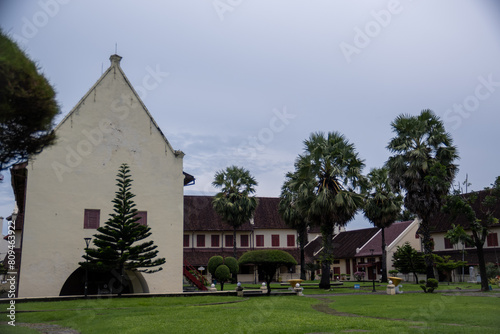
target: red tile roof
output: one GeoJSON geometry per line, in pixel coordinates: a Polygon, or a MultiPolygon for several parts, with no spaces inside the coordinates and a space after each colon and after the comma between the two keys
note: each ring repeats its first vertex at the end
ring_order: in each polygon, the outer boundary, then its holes
{"type": "MultiPolygon", "coordinates": [[[[378,229],[377,233],[356,255],[356,257],[367,257],[372,255],[370,249],[374,249],[373,255],[377,256],[381,256],[382,252],[382,235],[380,229],[378,229]]],[[[397,237],[403,233],[405,229],[409,227],[412,221],[406,221],[404,222],[397,222],[393,223],[389,228],[385,228],[385,241],[386,245],[391,244],[397,237]]],[[[360,245],[357,247],[361,247],[364,245],[360,245]]]]}
{"type": "MultiPolygon", "coordinates": [[[[445,232],[451,229],[453,224],[457,225],[461,225],[464,229],[468,229],[470,223],[466,221],[463,216],[453,217],[450,215],[442,212],[438,212],[433,217],[430,222],[430,227],[432,232],[445,232]]],[[[476,213],[478,219],[484,219],[485,215],[481,211],[481,203],[487,195],[488,192],[483,190],[484,191],[474,192],[478,195],[476,202],[472,206],[476,213]]],[[[500,202],[498,202],[494,211],[494,217],[500,217],[500,202]]]]}
{"type": "MultiPolygon", "coordinates": [[[[338,234],[333,238],[333,254],[336,259],[345,258],[353,258],[356,254],[356,249],[363,245],[378,232],[378,228],[368,228],[366,229],[362,229],[350,231],[345,231],[338,234]]],[[[320,250],[322,246],[322,237],[318,237],[317,239],[307,245],[305,249],[308,259],[312,259],[313,254],[320,250]]]]}
{"type": "MultiPolygon", "coordinates": [[[[223,221],[219,215],[215,211],[212,206],[212,196],[184,196],[184,231],[232,231],[233,227],[223,221]]],[[[250,231],[255,228],[262,229],[285,229],[289,228],[281,218],[278,212],[279,198],[258,197],[259,202],[254,215],[253,225],[248,222],[244,223],[237,231],[250,231]]]]}

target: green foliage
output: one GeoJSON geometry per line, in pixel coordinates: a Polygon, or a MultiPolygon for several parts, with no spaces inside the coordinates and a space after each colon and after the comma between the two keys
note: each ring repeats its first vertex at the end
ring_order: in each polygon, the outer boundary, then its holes
{"type": "Polygon", "coordinates": [[[310,272],[310,278],[313,282],[314,281],[316,272],[317,270],[321,269],[321,267],[318,263],[314,262],[310,263],[307,263],[305,266],[306,270],[310,272]]]}
{"type": "Polygon", "coordinates": [[[486,275],[488,279],[490,279],[500,276],[500,270],[499,266],[493,263],[490,262],[486,264],[486,275]]]}
{"type": "Polygon", "coordinates": [[[208,262],[208,272],[213,275],[215,275],[215,272],[218,266],[222,265],[224,262],[224,260],[222,256],[214,256],[210,258],[208,262]]]}
{"type": "Polygon", "coordinates": [[[475,246],[477,250],[479,266],[479,270],[481,278],[481,290],[485,291],[489,290],[487,279],[486,266],[483,247],[491,227],[498,224],[497,208],[500,202],[500,176],[495,179],[491,187],[486,188],[481,192],[465,194],[456,193],[446,197],[446,203],[443,207],[443,212],[450,214],[452,219],[463,218],[468,226],[453,225],[452,230],[448,231],[446,235],[452,243],[462,242],[471,244],[475,246]],[[471,231],[471,234],[466,233],[465,228],[471,231]]]}
{"type": "Polygon", "coordinates": [[[397,219],[400,214],[402,202],[402,198],[398,193],[394,193],[390,186],[388,176],[388,168],[373,168],[368,175],[369,184],[364,207],[364,215],[369,220],[378,228],[385,228],[390,226],[397,219]]]}
{"type": "Polygon", "coordinates": [[[208,270],[212,275],[221,285],[221,291],[223,290],[224,284],[227,280],[233,276],[236,276],[239,270],[238,263],[236,259],[232,257],[228,257],[224,258],[221,256],[214,256],[209,259],[208,264],[208,270]]]}
{"type": "Polygon", "coordinates": [[[53,144],[55,140],[55,135],[52,131],[54,118],[59,112],[59,107],[55,99],[55,94],[54,90],[46,78],[40,73],[37,67],[17,45],[0,30],[0,170],[8,168],[12,165],[26,160],[30,155],[38,153],[45,147],[53,144]]]}
{"type": "Polygon", "coordinates": [[[214,198],[212,204],[214,209],[223,220],[233,227],[233,255],[236,259],[236,229],[251,219],[258,205],[258,201],[256,197],[251,195],[255,193],[256,180],[252,177],[249,171],[243,168],[235,166],[231,166],[223,170],[216,172],[212,185],[216,188],[222,189],[214,198]]]}
{"type": "Polygon", "coordinates": [[[366,196],[364,208],[363,208],[365,217],[373,223],[377,227],[381,229],[381,234],[382,238],[381,242],[382,256],[382,273],[381,282],[387,282],[386,250],[384,229],[390,227],[396,220],[400,214],[402,203],[402,198],[398,193],[394,193],[390,186],[388,178],[388,168],[373,168],[368,175],[369,183],[366,196]]]}
{"type": "Polygon", "coordinates": [[[430,280],[429,278],[424,286],[424,284],[420,285],[420,286],[425,293],[433,293],[433,291],[437,288],[439,284],[437,280],[435,279],[430,278],[430,280]]]}
{"type": "Polygon", "coordinates": [[[114,209],[105,225],[97,229],[98,234],[94,234],[93,244],[98,248],[88,248],[84,257],[88,262],[80,262],[81,267],[87,267],[91,270],[104,271],[110,271],[115,270],[123,277],[125,270],[137,271],[147,273],[153,273],[163,269],[162,268],[150,269],[159,266],[165,263],[165,258],[154,259],[158,255],[157,247],[152,240],[140,243],[138,242],[147,238],[151,235],[150,227],[138,224],[137,210],[133,201],[134,194],[130,192],[132,181],[129,174],[130,170],[127,164],[122,164],[117,175],[117,181],[118,191],[115,192],[116,195],[112,202],[114,203],[114,209]]]}
{"type": "Polygon", "coordinates": [[[426,269],[425,267],[425,263],[423,254],[418,252],[411,246],[409,242],[407,242],[402,246],[398,246],[396,251],[393,255],[393,265],[399,272],[404,273],[413,273],[417,282],[418,277],[416,273],[424,273],[426,269]]]}
{"type": "MultiPolygon", "coordinates": [[[[329,132],[325,137],[324,133],[318,132],[310,135],[309,139],[304,141],[304,153],[298,156],[295,163],[295,172],[290,174],[285,185],[293,195],[294,209],[298,211],[307,221],[320,226],[323,237],[323,259],[322,264],[324,272],[329,272],[330,260],[333,256],[332,241],[334,226],[343,226],[353,219],[356,213],[363,205],[363,197],[360,192],[365,179],[361,173],[365,163],[359,157],[353,144],[348,141],[343,135],[337,132],[329,132]]],[[[320,284],[323,289],[330,289],[329,275],[323,275],[320,284]]]]}
{"type": "MultiPolygon", "coordinates": [[[[394,189],[400,189],[405,193],[404,206],[420,218],[420,231],[422,236],[425,255],[432,255],[432,247],[429,224],[433,214],[440,211],[446,196],[458,170],[455,160],[459,157],[450,134],[446,132],[443,123],[435,113],[430,110],[423,110],[418,116],[400,115],[391,123],[395,137],[391,139],[387,147],[393,154],[386,163],[389,170],[389,177],[391,185],[394,189]]],[[[432,256],[426,256],[427,278],[434,278],[432,256]]]]}
{"type": "Polygon", "coordinates": [[[238,261],[239,265],[252,264],[257,266],[260,274],[261,272],[264,276],[268,287],[268,294],[270,294],[271,288],[270,283],[277,269],[283,266],[289,267],[295,265],[297,265],[297,261],[288,253],[284,251],[280,250],[270,249],[272,250],[257,250],[249,251],[243,254],[238,261]]]}
{"type": "Polygon", "coordinates": [[[233,257],[226,257],[224,260],[224,264],[228,267],[231,273],[235,275],[238,273],[239,269],[238,261],[233,257]]]}
{"type": "Polygon", "coordinates": [[[301,279],[305,280],[305,274],[306,270],[305,263],[305,257],[304,248],[308,241],[308,235],[307,231],[309,226],[309,222],[307,219],[306,212],[300,209],[298,203],[298,197],[299,195],[293,185],[297,178],[297,173],[287,173],[286,178],[281,190],[279,206],[278,207],[278,212],[287,225],[295,229],[298,234],[298,242],[300,249],[301,259],[300,257],[301,271],[301,279]]]}
{"type": "Polygon", "coordinates": [[[218,281],[222,282],[226,281],[231,277],[231,273],[229,267],[224,264],[222,264],[218,266],[215,272],[215,276],[218,281]]]}
{"type": "Polygon", "coordinates": [[[451,282],[451,275],[452,271],[456,269],[467,265],[467,261],[457,261],[451,260],[451,256],[446,255],[442,257],[438,255],[434,254],[433,253],[436,267],[440,270],[441,270],[447,273],[449,277],[449,282],[451,282]]]}

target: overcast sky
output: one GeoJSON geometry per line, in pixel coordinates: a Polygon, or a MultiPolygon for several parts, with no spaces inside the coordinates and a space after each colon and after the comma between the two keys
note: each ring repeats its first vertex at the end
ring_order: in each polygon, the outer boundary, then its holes
{"type": "MultiPolygon", "coordinates": [[[[489,186],[500,173],[499,165],[500,123],[500,2],[493,0],[310,1],[304,0],[246,0],[106,1],[51,0],[25,1],[0,1],[0,26],[16,40],[39,65],[56,90],[61,109],[57,122],[69,112],[109,66],[109,56],[116,51],[122,57],[121,66],[156,121],[174,148],[185,152],[184,170],[196,177],[196,185],[185,188],[185,194],[215,194],[211,184],[216,171],[233,164],[247,168],[258,181],[257,196],[278,197],[285,173],[292,170],[295,158],[303,151],[303,142],[314,131],[339,131],[353,143],[366,164],[365,173],[375,167],[381,167],[390,155],[386,147],[392,135],[390,124],[400,113],[417,115],[423,109],[430,109],[440,116],[454,139],[460,154],[458,181],[464,181],[467,173],[474,191],[489,186]]],[[[12,212],[13,203],[8,170],[3,172],[5,180],[0,186],[0,215],[6,217],[12,212]]],[[[359,217],[347,227],[353,229],[372,226],[359,217]]]]}

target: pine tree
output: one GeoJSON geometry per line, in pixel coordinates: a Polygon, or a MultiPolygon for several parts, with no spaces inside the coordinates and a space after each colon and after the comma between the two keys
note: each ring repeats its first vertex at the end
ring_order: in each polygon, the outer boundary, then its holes
{"type": "Polygon", "coordinates": [[[154,258],[158,255],[157,247],[152,240],[136,244],[138,242],[147,238],[151,235],[151,228],[137,223],[140,218],[137,215],[137,210],[132,199],[135,195],[130,192],[132,180],[129,175],[130,171],[128,164],[122,164],[117,175],[117,181],[118,191],[115,192],[116,195],[112,202],[114,205],[114,209],[105,225],[96,229],[99,233],[94,235],[93,244],[98,248],[88,248],[83,258],[89,261],[79,263],[84,269],[87,265],[88,270],[104,272],[117,272],[120,277],[120,281],[119,296],[124,288],[123,281],[126,270],[148,273],[153,273],[162,270],[161,266],[160,268],[150,269],[166,263],[164,258],[154,258]]]}

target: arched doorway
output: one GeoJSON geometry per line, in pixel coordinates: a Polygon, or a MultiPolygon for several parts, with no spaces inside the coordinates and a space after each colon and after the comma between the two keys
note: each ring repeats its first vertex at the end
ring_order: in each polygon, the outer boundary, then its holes
{"type": "MultiPolygon", "coordinates": [[[[117,271],[105,272],[94,272],[88,271],[88,295],[97,295],[116,294],[120,292],[120,276],[117,271]]],[[[82,268],[78,268],[68,277],[60,291],[60,296],[75,295],[84,295],[85,277],[85,270],[82,268]]],[[[140,293],[148,293],[149,289],[147,283],[141,273],[126,271],[125,276],[123,279],[123,287],[121,290],[121,294],[140,293]]]]}

